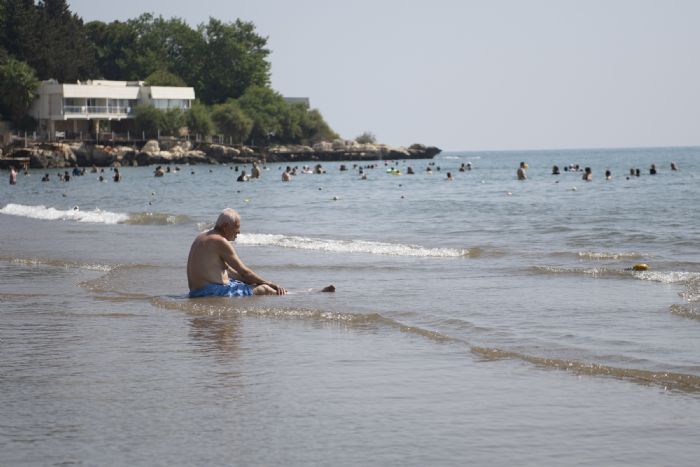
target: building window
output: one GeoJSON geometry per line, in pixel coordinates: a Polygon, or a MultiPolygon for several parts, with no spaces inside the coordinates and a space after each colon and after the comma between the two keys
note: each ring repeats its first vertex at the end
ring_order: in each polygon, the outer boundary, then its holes
{"type": "Polygon", "coordinates": [[[154,107],[158,109],[163,110],[178,109],[185,110],[190,108],[190,101],[186,99],[154,99],[152,102],[154,107]]]}
{"type": "Polygon", "coordinates": [[[83,114],[87,112],[87,109],[85,99],[73,98],[63,98],[63,114],[83,114]]]}

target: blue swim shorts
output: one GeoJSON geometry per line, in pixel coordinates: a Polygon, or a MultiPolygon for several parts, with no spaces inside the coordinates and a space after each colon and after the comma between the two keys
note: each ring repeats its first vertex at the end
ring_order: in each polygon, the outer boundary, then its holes
{"type": "Polygon", "coordinates": [[[190,291],[189,296],[191,298],[197,298],[211,296],[229,297],[248,296],[254,295],[251,287],[244,283],[236,280],[231,279],[229,284],[210,284],[196,290],[190,291]]]}

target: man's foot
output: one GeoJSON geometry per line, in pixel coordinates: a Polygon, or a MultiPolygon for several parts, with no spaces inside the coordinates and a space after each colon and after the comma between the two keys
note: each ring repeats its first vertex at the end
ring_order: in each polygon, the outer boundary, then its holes
{"type": "Polygon", "coordinates": [[[322,292],[335,292],[336,290],[335,286],[334,285],[330,285],[326,287],[325,287],[320,291],[322,292]]]}

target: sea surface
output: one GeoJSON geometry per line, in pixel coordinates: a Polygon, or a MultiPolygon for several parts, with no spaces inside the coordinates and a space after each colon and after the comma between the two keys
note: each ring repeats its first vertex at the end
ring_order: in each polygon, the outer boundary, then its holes
{"type": "Polygon", "coordinates": [[[152,167],[125,167],[122,182],[98,181],[96,172],[59,182],[57,169],[33,170],[10,187],[5,171],[0,186],[0,466],[68,465],[279,465],[388,466],[485,465],[696,466],[700,453],[700,147],[506,152],[446,152],[431,160],[377,161],[362,180],[354,162],[323,163],[324,174],[302,174],[282,183],[283,164],[267,164],[260,179],[242,183],[235,179],[246,166],[182,166],[156,179],[152,167]],[[291,290],[287,296],[188,299],[185,266],[190,243],[198,232],[210,227],[225,207],[237,208],[242,217],[241,233],[234,245],[243,261],[264,277],[291,290]],[[582,181],[582,171],[564,171],[571,164],[593,168],[593,182],[582,181]],[[515,180],[519,162],[528,162],[528,181],[515,180]],[[314,292],[330,283],[338,288],[334,294],[314,292]],[[628,176],[630,168],[639,168],[642,176],[628,176]],[[646,262],[646,272],[631,268],[646,262]],[[556,163],[562,175],[550,174],[556,163]],[[473,170],[457,170],[468,162],[473,170]]]}

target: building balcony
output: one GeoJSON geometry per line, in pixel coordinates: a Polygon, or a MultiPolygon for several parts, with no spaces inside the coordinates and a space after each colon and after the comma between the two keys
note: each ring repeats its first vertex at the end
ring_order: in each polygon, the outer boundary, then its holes
{"type": "Polygon", "coordinates": [[[115,117],[122,117],[122,118],[133,115],[133,108],[129,107],[109,106],[63,106],[63,115],[66,117],[96,117],[100,116],[115,117]]]}

